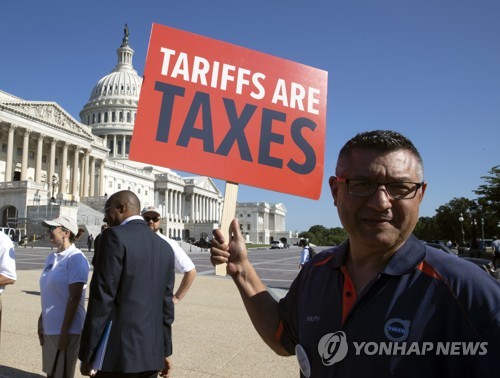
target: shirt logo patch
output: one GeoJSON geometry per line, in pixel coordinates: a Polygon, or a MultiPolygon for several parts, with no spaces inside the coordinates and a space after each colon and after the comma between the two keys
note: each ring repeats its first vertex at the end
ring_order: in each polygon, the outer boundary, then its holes
{"type": "Polygon", "coordinates": [[[330,366],[342,360],[346,355],[348,351],[348,346],[345,333],[342,331],[337,331],[337,332],[324,335],[320,340],[318,344],[318,352],[324,365],[326,366],[330,366]]]}
{"type": "Polygon", "coordinates": [[[404,341],[408,338],[410,325],[412,323],[408,320],[403,320],[399,318],[391,318],[385,323],[384,328],[384,332],[386,337],[391,341],[396,342],[400,342],[404,341]]]}

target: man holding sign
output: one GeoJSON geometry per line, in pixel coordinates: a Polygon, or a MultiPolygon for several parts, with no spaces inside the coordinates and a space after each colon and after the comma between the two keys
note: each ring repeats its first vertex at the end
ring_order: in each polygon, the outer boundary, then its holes
{"type": "Polygon", "coordinates": [[[264,341],[279,355],[297,355],[303,377],[413,376],[450,377],[491,376],[497,373],[492,369],[500,352],[500,286],[495,280],[468,262],[429,247],[411,235],[418,220],[419,208],[427,186],[424,180],[422,158],[410,140],[397,132],[381,130],[359,134],[346,143],[339,154],[335,175],[329,181],[334,202],[349,239],[346,243],[319,253],[302,269],[285,297],[278,302],[271,296],[251,265],[237,219],[230,226],[230,240],[225,240],[220,230],[215,230],[211,251],[212,264],[227,263],[227,271],[237,286],[253,324],[264,341]]]}

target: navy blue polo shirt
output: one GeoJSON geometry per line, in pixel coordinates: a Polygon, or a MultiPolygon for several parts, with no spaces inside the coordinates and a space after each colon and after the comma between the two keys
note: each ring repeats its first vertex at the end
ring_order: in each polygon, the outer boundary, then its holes
{"type": "Polygon", "coordinates": [[[411,236],[383,270],[361,293],[356,293],[345,266],[349,246],[348,242],[318,254],[310,263],[306,264],[292,284],[287,296],[280,301],[279,308],[281,321],[276,337],[290,354],[295,354],[295,345],[300,344],[307,356],[312,377],[449,377],[498,376],[497,360],[500,354],[500,284],[472,263],[427,246],[415,237],[411,236]]]}

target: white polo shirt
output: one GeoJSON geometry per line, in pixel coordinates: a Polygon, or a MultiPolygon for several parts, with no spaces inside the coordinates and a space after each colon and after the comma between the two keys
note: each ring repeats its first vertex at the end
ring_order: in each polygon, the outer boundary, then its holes
{"type": "Polygon", "coordinates": [[[157,234],[163,239],[169,243],[172,248],[174,252],[175,258],[175,268],[182,273],[186,273],[194,269],[195,265],[186,253],[180,246],[176,241],[162,234],[158,230],[157,234]]]}
{"type": "MultiPolygon", "coordinates": [[[[17,279],[16,271],[15,256],[15,251],[13,243],[9,236],[2,232],[0,232],[0,274],[8,278],[15,280],[17,279]]],[[[0,286],[0,295],[4,290],[5,286],[0,286]]]]}
{"type": "Polygon", "coordinates": [[[83,289],[79,304],[72,323],[69,330],[69,334],[80,334],[85,320],[85,296],[90,266],[88,261],[84,254],[72,244],[69,248],[60,253],[53,253],[48,256],[39,282],[40,287],[44,335],[60,335],[63,321],[69,296],[69,285],[73,283],[84,283],[83,289]]]}

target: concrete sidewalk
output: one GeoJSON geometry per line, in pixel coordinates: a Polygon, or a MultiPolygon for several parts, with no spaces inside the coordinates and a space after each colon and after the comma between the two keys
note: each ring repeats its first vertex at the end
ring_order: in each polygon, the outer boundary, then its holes
{"type": "MultiPolygon", "coordinates": [[[[173,377],[292,377],[300,375],[296,357],[281,357],[276,355],[262,341],[252,326],[236,287],[230,278],[211,276],[197,276],[188,294],[180,304],[176,305],[175,321],[173,327],[173,339],[174,352],[172,359],[174,364],[173,377]]],[[[0,348],[0,377],[18,378],[46,377],[41,369],[41,352],[36,331],[38,317],[40,313],[39,280],[41,270],[18,271],[18,279],[15,285],[8,286],[2,296],[3,310],[1,343],[0,348]]],[[[176,275],[176,284],[180,283],[181,275],[176,275]]],[[[83,377],[77,371],[76,378],[83,377]]]]}

